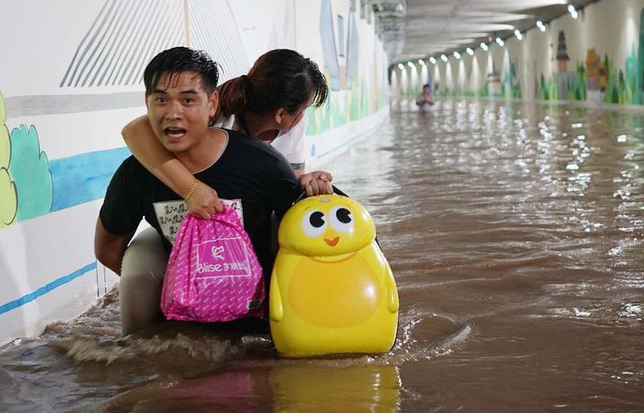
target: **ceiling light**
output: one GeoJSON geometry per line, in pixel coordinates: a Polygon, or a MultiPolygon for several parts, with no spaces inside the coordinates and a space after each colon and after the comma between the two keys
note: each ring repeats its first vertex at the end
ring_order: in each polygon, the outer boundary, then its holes
{"type": "Polygon", "coordinates": [[[408,62],[407,63],[407,64],[410,68],[414,68],[414,64],[410,61],[408,62]]]}
{"type": "Polygon", "coordinates": [[[481,43],[480,45],[481,47],[484,51],[488,51],[488,45],[486,43],[482,42],[481,43]]]}
{"type": "Polygon", "coordinates": [[[404,67],[402,63],[400,63],[399,62],[398,67],[400,70],[404,70],[404,67]]]}
{"type": "Polygon", "coordinates": [[[442,53],[441,58],[444,62],[447,62],[448,61],[448,57],[444,54],[443,55],[442,53]]]}
{"type": "Polygon", "coordinates": [[[546,25],[541,21],[537,21],[537,23],[536,24],[540,31],[545,32],[546,30],[546,25]]]}
{"type": "Polygon", "coordinates": [[[421,59],[419,59],[418,62],[421,66],[425,66],[426,65],[424,61],[421,59]]]}
{"type": "Polygon", "coordinates": [[[579,15],[578,12],[573,5],[569,5],[568,8],[569,13],[570,13],[573,18],[573,19],[577,19],[579,15]]]}
{"type": "Polygon", "coordinates": [[[496,37],[496,43],[500,46],[504,46],[504,41],[500,37],[496,37]]]}
{"type": "Polygon", "coordinates": [[[461,58],[461,54],[458,51],[454,51],[453,53],[454,57],[457,57],[455,58],[459,59],[461,58]]]}
{"type": "Polygon", "coordinates": [[[520,30],[519,29],[515,29],[514,33],[518,40],[522,40],[523,38],[523,36],[520,30]]]}
{"type": "Polygon", "coordinates": [[[474,52],[472,48],[471,47],[467,47],[466,52],[471,56],[475,55],[474,54],[474,52]]]}
{"type": "Polygon", "coordinates": [[[429,60],[432,64],[436,64],[437,63],[437,59],[436,61],[435,56],[434,58],[433,56],[429,58],[429,60]]]}

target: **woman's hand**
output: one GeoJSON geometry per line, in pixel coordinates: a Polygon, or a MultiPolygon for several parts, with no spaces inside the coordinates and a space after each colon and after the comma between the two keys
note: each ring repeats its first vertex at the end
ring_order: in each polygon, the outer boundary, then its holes
{"type": "Polygon", "coordinates": [[[333,177],[329,172],[323,171],[315,171],[303,174],[299,177],[302,190],[306,191],[307,196],[312,196],[324,194],[333,194],[332,181],[333,177]]]}
{"type": "Polygon", "coordinates": [[[192,195],[185,201],[188,209],[188,213],[202,219],[209,219],[217,212],[223,211],[223,205],[216,191],[209,186],[199,181],[192,195]]]}

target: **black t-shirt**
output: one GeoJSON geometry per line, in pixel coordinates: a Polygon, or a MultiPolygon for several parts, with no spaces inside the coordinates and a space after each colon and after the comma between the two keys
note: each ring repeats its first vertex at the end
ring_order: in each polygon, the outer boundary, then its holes
{"type": "MultiPolygon", "coordinates": [[[[244,227],[249,236],[266,276],[271,272],[273,260],[270,239],[270,221],[272,211],[280,219],[300,193],[300,187],[290,165],[282,155],[269,145],[257,139],[226,129],[229,136],[228,143],[221,157],[212,166],[194,174],[196,178],[215,189],[222,200],[241,200],[244,227]]],[[[168,239],[173,239],[186,210],[181,198],[142,166],[132,155],[124,161],[115,173],[109,185],[100,213],[100,218],[105,229],[116,236],[135,231],[143,217],[163,238],[168,249],[171,245],[168,239]]]]}

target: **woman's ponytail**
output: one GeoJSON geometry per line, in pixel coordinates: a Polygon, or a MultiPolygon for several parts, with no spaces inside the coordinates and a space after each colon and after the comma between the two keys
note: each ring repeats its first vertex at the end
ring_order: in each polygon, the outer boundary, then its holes
{"type": "Polygon", "coordinates": [[[233,115],[239,114],[245,111],[246,107],[246,83],[242,77],[236,77],[229,80],[220,85],[218,89],[219,95],[219,104],[216,116],[217,120],[227,119],[233,115]]]}

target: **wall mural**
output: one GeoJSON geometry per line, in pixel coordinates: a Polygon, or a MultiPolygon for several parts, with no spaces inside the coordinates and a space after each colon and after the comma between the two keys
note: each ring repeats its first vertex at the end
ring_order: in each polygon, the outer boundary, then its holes
{"type": "Polygon", "coordinates": [[[321,4],[320,17],[320,34],[324,59],[324,66],[331,90],[340,90],[340,73],[339,60],[337,54],[336,40],[333,27],[335,22],[330,0],[323,0],[321,4]]]}
{"type": "Polygon", "coordinates": [[[497,69],[495,64],[493,62],[491,71],[487,75],[487,80],[486,85],[487,87],[485,91],[486,92],[483,96],[499,97],[502,96],[501,81],[501,77],[499,72],[497,69]]]}
{"type": "Polygon", "coordinates": [[[503,65],[504,69],[503,73],[502,94],[504,97],[511,98],[521,98],[521,85],[519,81],[517,76],[516,65],[512,61],[510,57],[508,49],[506,47],[504,55],[504,61],[503,65]]]}
{"type": "Polygon", "coordinates": [[[162,2],[152,8],[149,2],[139,1],[107,0],[79,43],[78,47],[60,83],[60,87],[123,86],[140,84],[142,80],[140,74],[151,57],[169,45],[179,45],[183,43],[183,18],[168,19],[168,16],[183,16],[182,4],[175,2],[162,2]],[[158,27],[165,27],[160,31],[154,31],[158,27]]]}
{"type": "Polygon", "coordinates": [[[14,222],[17,212],[17,195],[16,186],[10,173],[11,151],[11,142],[9,132],[6,123],[6,115],[4,99],[0,90],[0,122],[2,123],[0,126],[0,230],[14,222]]]}
{"type": "MultiPolygon", "coordinates": [[[[321,69],[329,81],[329,87],[333,92],[329,94],[329,98],[326,107],[317,109],[308,107],[307,114],[309,121],[306,132],[307,136],[320,134],[328,130],[362,118],[373,113],[387,105],[387,91],[385,85],[370,79],[367,75],[361,73],[359,66],[359,40],[355,12],[349,11],[347,35],[344,50],[346,50],[346,67],[341,65],[338,53],[338,43],[333,26],[335,22],[330,0],[325,0],[321,2],[320,19],[320,35],[324,59],[321,69]],[[376,87],[370,88],[369,83],[376,87]]],[[[311,156],[316,154],[313,146],[311,156]]]]}
{"type": "Polygon", "coordinates": [[[347,80],[347,86],[350,88],[355,85],[359,75],[359,39],[355,13],[354,11],[350,11],[349,16],[348,23],[347,46],[347,66],[346,72],[347,80]]]}
{"type": "MultiPolygon", "coordinates": [[[[186,44],[215,56],[222,67],[224,77],[231,77],[244,73],[250,67],[245,54],[237,52],[243,48],[234,19],[226,0],[197,0],[164,2],[159,10],[149,7],[149,0],[106,0],[79,42],[58,86],[63,88],[129,87],[142,84],[142,73],[145,66],[155,53],[173,46],[186,44]],[[168,29],[154,35],[153,27],[164,27],[168,29]],[[189,25],[184,21],[187,15],[189,25]],[[218,30],[210,30],[214,25],[218,30]]],[[[46,153],[41,150],[37,126],[23,124],[10,130],[7,124],[4,98],[0,95],[0,206],[0,229],[12,224],[102,198],[111,177],[118,166],[130,154],[126,147],[100,151],[83,153],[50,161],[46,153]]]]}
{"type": "Polygon", "coordinates": [[[38,134],[35,127],[21,124],[20,127],[14,128],[11,133],[11,158],[15,161],[10,164],[10,172],[17,187],[18,204],[17,221],[30,219],[50,212],[53,199],[53,189],[52,178],[46,153],[40,150],[40,144],[38,134]]]}
{"type": "Polygon", "coordinates": [[[639,45],[637,50],[634,43],[631,47],[631,53],[624,63],[624,69],[617,69],[615,62],[611,60],[607,53],[602,57],[593,49],[588,49],[584,60],[576,62],[573,71],[569,66],[570,59],[567,53],[565,31],[559,31],[556,57],[557,69],[554,78],[546,79],[542,73],[540,77],[540,84],[538,98],[546,100],[571,100],[590,101],[620,104],[644,104],[644,98],[644,24],[644,8],[640,13],[639,45]]]}
{"type": "Polygon", "coordinates": [[[606,90],[607,82],[607,77],[606,66],[599,55],[596,52],[594,48],[587,51],[586,62],[586,99],[592,101],[600,102],[601,101],[606,90]]]}
{"type": "MultiPolygon", "coordinates": [[[[556,53],[555,55],[552,50],[555,46],[551,45],[551,54],[556,62],[556,66],[557,70],[552,77],[547,80],[543,74],[540,75],[540,85],[538,89],[537,98],[544,100],[586,100],[587,94],[587,83],[586,79],[587,67],[582,63],[578,61],[574,64],[574,70],[571,70],[570,59],[567,50],[565,31],[561,30],[558,34],[556,53]]],[[[597,79],[597,84],[599,84],[600,65],[594,61],[590,64],[593,70],[593,74],[597,79]]],[[[588,52],[594,54],[594,50],[588,52]]]]}
{"type": "Polygon", "coordinates": [[[244,73],[250,65],[244,53],[238,53],[243,47],[234,19],[226,0],[204,0],[151,2],[148,0],[106,0],[101,9],[79,43],[75,53],[60,83],[63,88],[142,85],[142,74],[146,65],[157,53],[170,47],[187,45],[196,49],[205,50],[222,66],[224,77],[228,78],[244,73]]]}
{"type": "Polygon", "coordinates": [[[52,178],[46,153],[40,150],[40,143],[36,128],[32,125],[28,127],[23,124],[9,132],[6,123],[6,113],[4,99],[0,92],[0,117],[2,124],[0,131],[0,229],[13,223],[43,215],[50,212],[53,199],[53,189],[52,178]]]}

